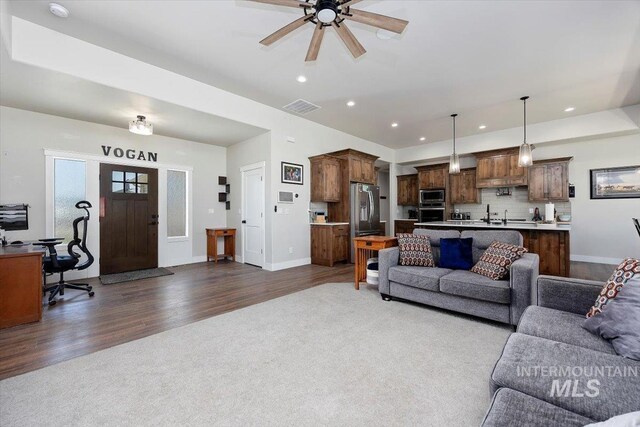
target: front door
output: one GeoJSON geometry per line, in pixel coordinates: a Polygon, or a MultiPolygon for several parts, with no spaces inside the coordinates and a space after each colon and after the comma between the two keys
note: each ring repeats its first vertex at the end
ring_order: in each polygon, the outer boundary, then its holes
{"type": "Polygon", "coordinates": [[[263,166],[253,169],[246,170],[242,171],[243,201],[242,211],[243,215],[243,262],[249,264],[260,267],[263,267],[263,232],[262,228],[264,197],[263,166]]]}
{"type": "Polygon", "coordinates": [[[143,269],[156,268],[158,264],[158,183],[157,170],[145,168],[120,165],[100,164],[100,274],[109,274],[143,269]]]}

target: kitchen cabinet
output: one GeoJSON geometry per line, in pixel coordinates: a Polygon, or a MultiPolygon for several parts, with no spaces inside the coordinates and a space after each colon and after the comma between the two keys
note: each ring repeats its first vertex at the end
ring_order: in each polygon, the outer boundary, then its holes
{"type": "Polygon", "coordinates": [[[477,159],[476,174],[476,188],[489,188],[513,186],[523,186],[527,185],[528,176],[526,168],[520,167],[518,165],[519,147],[514,148],[475,153],[477,159]]]}
{"type": "Polygon", "coordinates": [[[344,261],[348,261],[350,254],[350,248],[349,244],[350,238],[350,228],[349,224],[311,224],[311,263],[318,265],[328,266],[332,267],[336,262],[344,261]]]}
{"type": "Polygon", "coordinates": [[[481,198],[480,191],[476,186],[476,168],[470,168],[468,169],[462,169],[460,173],[449,176],[450,188],[450,199],[452,204],[481,203],[481,198]]]}
{"type": "Polygon", "coordinates": [[[397,176],[397,204],[400,205],[414,206],[418,206],[419,191],[418,188],[418,174],[413,174],[411,175],[405,175],[397,176]]]}
{"type": "Polygon", "coordinates": [[[309,157],[311,165],[311,202],[339,202],[342,195],[342,181],[341,160],[335,157],[326,155],[309,157]]]}
{"type": "Polygon", "coordinates": [[[352,149],[348,149],[330,153],[328,155],[339,158],[346,162],[346,166],[348,170],[348,181],[376,185],[376,179],[375,162],[378,157],[352,149]]]}
{"type": "Polygon", "coordinates": [[[568,169],[569,161],[573,158],[562,158],[537,161],[529,168],[528,175],[528,192],[529,201],[536,202],[554,202],[569,201],[568,188],[569,184],[568,177],[568,169]]]}
{"type": "Polygon", "coordinates": [[[417,167],[418,173],[418,179],[419,189],[443,189],[447,187],[448,173],[449,164],[439,164],[437,165],[433,165],[417,167]]]}
{"type": "Polygon", "coordinates": [[[520,232],[523,236],[523,246],[528,249],[530,253],[538,254],[540,259],[539,270],[540,274],[568,277],[570,273],[570,245],[569,232],[561,232],[549,230],[524,230],[520,232]]]}
{"type": "Polygon", "coordinates": [[[395,220],[394,223],[394,235],[398,234],[399,233],[413,233],[414,228],[417,221],[413,220],[395,220]]]}

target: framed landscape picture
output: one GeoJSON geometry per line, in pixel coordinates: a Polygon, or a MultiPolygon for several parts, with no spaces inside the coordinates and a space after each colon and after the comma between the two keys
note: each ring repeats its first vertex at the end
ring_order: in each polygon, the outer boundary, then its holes
{"type": "Polygon", "coordinates": [[[281,162],[281,181],[282,183],[303,185],[303,165],[296,164],[285,162],[281,162]]]}
{"type": "Polygon", "coordinates": [[[640,165],[635,166],[619,167],[612,168],[594,169],[590,170],[591,178],[591,199],[608,199],[631,198],[640,198],[640,165]]]}

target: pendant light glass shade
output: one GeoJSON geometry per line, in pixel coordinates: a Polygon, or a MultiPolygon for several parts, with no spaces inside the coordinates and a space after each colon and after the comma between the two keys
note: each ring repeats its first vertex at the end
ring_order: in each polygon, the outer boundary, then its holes
{"type": "Polygon", "coordinates": [[[451,116],[453,119],[453,151],[450,157],[449,164],[449,174],[460,174],[460,166],[459,157],[456,152],[455,141],[456,134],[455,133],[456,128],[455,125],[455,121],[457,114],[452,114],[451,116]]]}
{"type": "Polygon", "coordinates": [[[529,167],[533,165],[532,149],[531,145],[527,143],[526,136],[526,101],[529,97],[525,96],[520,98],[523,102],[524,119],[523,120],[523,142],[519,149],[518,166],[521,167],[529,167]]]}

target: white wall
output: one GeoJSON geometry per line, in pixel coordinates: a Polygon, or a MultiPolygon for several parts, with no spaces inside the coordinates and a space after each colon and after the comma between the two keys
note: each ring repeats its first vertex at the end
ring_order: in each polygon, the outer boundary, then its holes
{"type": "Polygon", "coordinates": [[[390,200],[389,171],[385,170],[386,171],[378,171],[378,184],[380,188],[380,197],[386,197],[386,199],[380,199],[380,221],[386,221],[385,228],[385,235],[390,235],[391,228],[390,223],[390,200]]]}
{"type": "MultiPolygon", "coordinates": [[[[161,136],[137,136],[123,129],[0,106],[0,203],[28,203],[31,207],[29,214],[30,228],[24,232],[11,232],[10,237],[23,240],[46,237],[45,213],[47,208],[45,193],[45,149],[77,153],[104,157],[105,164],[114,158],[103,156],[101,145],[158,152],[158,164],[192,167],[192,223],[193,235],[189,241],[167,244],[160,265],[171,265],[204,260],[206,255],[206,239],[204,228],[226,226],[226,212],[223,204],[217,201],[217,177],[226,175],[226,148],[161,136]],[[215,209],[211,215],[208,209],[215,209]]],[[[161,219],[166,216],[162,203],[163,188],[159,188],[161,237],[166,225],[161,219]]],[[[88,194],[100,194],[97,189],[88,189],[88,194]]],[[[94,206],[94,214],[98,205],[98,200],[90,200],[94,206]]],[[[160,179],[167,172],[159,168],[160,179]]],[[[147,167],[158,167],[150,161],[147,167]]],[[[159,247],[162,252],[163,241],[159,247]]]]}

